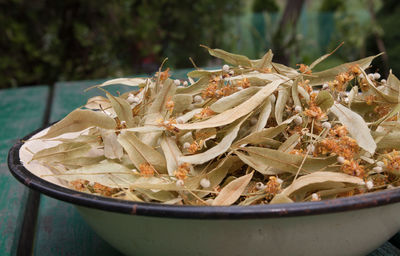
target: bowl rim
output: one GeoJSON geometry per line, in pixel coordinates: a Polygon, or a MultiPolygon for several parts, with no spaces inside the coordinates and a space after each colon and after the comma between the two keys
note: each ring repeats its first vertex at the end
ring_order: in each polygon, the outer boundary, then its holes
{"type": "Polygon", "coordinates": [[[29,139],[37,133],[50,126],[48,125],[34,131],[15,143],[10,150],[8,154],[8,167],[13,176],[19,181],[28,187],[46,195],[65,202],[95,209],[124,214],[158,217],[175,218],[200,219],[249,219],[291,217],[335,213],[381,206],[400,202],[400,188],[388,189],[382,191],[335,199],[324,200],[316,202],[305,202],[262,205],[240,206],[205,206],[169,205],[158,203],[154,203],[138,202],[112,198],[76,191],[47,181],[35,175],[25,168],[21,162],[19,156],[19,151],[25,141],[29,139]]]}

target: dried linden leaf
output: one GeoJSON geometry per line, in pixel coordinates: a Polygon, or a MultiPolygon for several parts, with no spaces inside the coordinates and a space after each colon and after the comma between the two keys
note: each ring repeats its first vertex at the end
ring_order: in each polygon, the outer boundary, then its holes
{"type": "Polygon", "coordinates": [[[360,147],[374,155],[374,153],[376,148],[376,144],[372,136],[371,137],[371,132],[367,125],[363,119],[360,115],[340,104],[336,103],[331,107],[331,112],[337,116],[339,120],[347,129],[351,135],[357,142],[360,147]]]}
{"type": "Polygon", "coordinates": [[[63,134],[81,131],[91,127],[97,127],[107,129],[114,129],[116,126],[115,120],[105,114],[101,112],[86,110],[76,109],[69,114],[63,119],[55,124],[51,126],[47,133],[39,138],[37,139],[44,139],[53,138],[63,134]]]}
{"type": "Polygon", "coordinates": [[[232,181],[227,185],[223,188],[216,198],[213,200],[212,205],[225,206],[233,204],[241,195],[250,181],[253,176],[253,172],[251,173],[243,176],[232,181]]]}

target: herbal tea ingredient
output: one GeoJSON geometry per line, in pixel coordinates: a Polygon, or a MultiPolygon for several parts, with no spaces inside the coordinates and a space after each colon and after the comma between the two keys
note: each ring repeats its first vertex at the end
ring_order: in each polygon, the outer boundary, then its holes
{"type": "Polygon", "coordinates": [[[227,63],[219,70],[206,70],[198,69],[188,73],[188,81],[170,79],[169,69],[160,69],[153,77],[113,79],[89,89],[97,88],[106,95],[91,98],[84,107],[75,110],[53,126],[39,139],[59,141],[59,145],[35,152],[31,161],[36,161],[52,170],[55,176],[72,188],[84,192],[133,201],[183,205],[241,205],[270,204],[321,200],[350,196],[399,186],[400,166],[400,125],[398,118],[400,108],[400,82],[391,72],[387,80],[380,78],[380,74],[365,73],[375,56],[314,73],[313,68],[331,54],[323,56],[310,65],[299,64],[297,70],[271,61],[274,54],[269,50],[260,60],[251,60],[243,56],[205,47],[211,55],[223,60],[227,63]],[[114,84],[134,86],[135,90],[116,96],[103,88],[114,84]],[[62,135],[74,132],[79,135],[66,137],[62,135]]]}

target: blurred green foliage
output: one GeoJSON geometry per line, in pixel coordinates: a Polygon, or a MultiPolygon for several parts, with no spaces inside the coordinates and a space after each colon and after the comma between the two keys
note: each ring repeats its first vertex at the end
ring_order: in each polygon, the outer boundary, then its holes
{"type": "MultiPolygon", "coordinates": [[[[400,1],[396,0],[385,0],[382,7],[377,14],[377,21],[380,26],[380,30],[378,32],[382,37],[386,50],[388,57],[388,66],[392,69],[394,74],[399,77],[400,75],[400,30],[399,31],[400,23],[399,15],[400,11],[400,1]]],[[[371,36],[368,40],[369,44],[367,50],[369,54],[379,51],[371,36]]],[[[383,70],[383,64],[382,59],[378,59],[380,60],[376,63],[378,70],[383,70]]]]}
{"type": "Polygon", "coordinates": [[[275,1],[276,0],[254,0],[252,7],[252,11],[255,13],[266,12],[278,12],[280,9],[278,5],[275,1]]]}
{"type": "Polygon", "coordinates": [[[0,2],[0,55],[0,88],[33,84],[51,84],[57,81],[64,80],[91,79],[95,78],[136,74],[144,72],[154,72],[164,57],[169,57],[169,65],[179,68],[190,66],[188,57],[192,56],[198,65],[204,65],[207,56],[198,44],[206,44],[212,47],[223,47],[222,39],[227,25],[223,17],[238,14],[241,7],[241,0],[200,0],[196,1],[160,0],[118,0],[114,1],[96,0],[79,1],[75,0],[62,1],[42,0],[10,0],[0,2]]]}

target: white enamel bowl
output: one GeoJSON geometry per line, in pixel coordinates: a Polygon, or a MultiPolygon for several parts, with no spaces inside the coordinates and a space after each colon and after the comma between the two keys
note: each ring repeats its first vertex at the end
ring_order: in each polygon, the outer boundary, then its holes
{"type": "MultiPolygon", "coordinates": [[[[178,206],[135,202],[113,199],[80,192],[66,188],[55,177],[43,179],[40,176],[49,172],[45,167],[26,164],[28,155],[25,146],[33,141],[27,143],[17,142],[9,152],[8,165],[13,175],[26,186],[52,197],[75,205],[84,218],[101,237],[126,255],[250,255],[254,256],[259,255],[365,255],[377,248],[400,230],[400,189],[393,189],[345,198],[315,202],[270,205],[214,207],[210,206],[178,206]]],[[[37,131],[23,138],[24,141],[41,131],[37,131]]]]}

